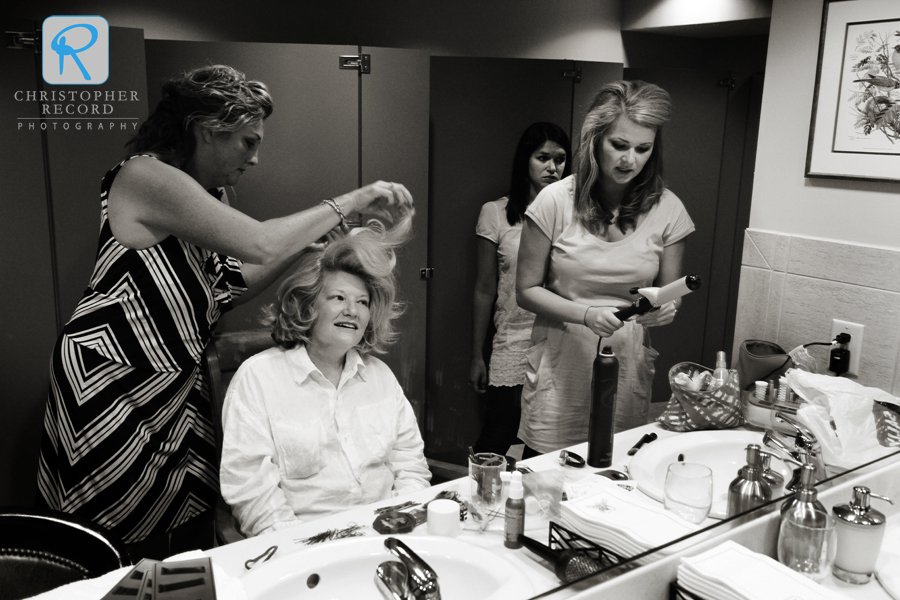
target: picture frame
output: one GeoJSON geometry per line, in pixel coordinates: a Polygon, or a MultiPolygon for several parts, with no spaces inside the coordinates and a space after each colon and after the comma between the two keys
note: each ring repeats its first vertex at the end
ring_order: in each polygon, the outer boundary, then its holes
{"type": "Polygon", "coordinates": [[[886,181],[900,181],[900,3],[896,0],[825,0],[824,5],[805,176],[816,177],[886,181]]]}

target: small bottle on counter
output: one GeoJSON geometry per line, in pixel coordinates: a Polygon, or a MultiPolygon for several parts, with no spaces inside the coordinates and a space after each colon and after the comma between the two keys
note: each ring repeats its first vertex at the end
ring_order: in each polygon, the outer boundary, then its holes
{"type": "Polygon", "coordinates": [[[837,533],[837,552],[833,566],[833,574],[843,581],[854,584],[864,584],[870,581],[876,565],[886,528],[885,515],[869,506],[870,497],[892,502],[889,498],[871,493],[868,487],[854,486],[850,503],[835,505],[833,509],[837,533]]]}
{"type": "Polygon", "coordinates": [[[512,472],[509,490],[509,496],[506,502],[505,509],[505,519],[504,542],[505,547],[514,549],[521,548],[523,544],[520,537],[524,532],[525,506],[521,471],[512,472]]]}
{"type": "Polygon", "coordinates": [[[500,473],[501,485],[501,489],[500,502],[504,504],[509,496],[509,491],[512,473],[511,471],[504,471],[500,473]]]}
{"type": "Polygon", "coordinates": [[[727,363],[726,352],[724,351],[717,351],[716,366],[712,376],[715,383],[716,387],[721,387],[727,381],[729,374],[727,363]]]}

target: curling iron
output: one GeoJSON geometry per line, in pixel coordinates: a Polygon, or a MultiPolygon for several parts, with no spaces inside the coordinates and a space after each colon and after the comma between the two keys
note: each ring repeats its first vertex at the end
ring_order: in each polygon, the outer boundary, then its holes
{"type": "Polygon", "coordinates": [[[691,274],[661,287],[632,288],[629,293],[640,296],[631,306],[619,310],[614,313],[616,317],[623,321],[635,315],[642,315],[657,309],[666,303],[681,297],[700,288],[701,280],[698,276],[691,274]]]}

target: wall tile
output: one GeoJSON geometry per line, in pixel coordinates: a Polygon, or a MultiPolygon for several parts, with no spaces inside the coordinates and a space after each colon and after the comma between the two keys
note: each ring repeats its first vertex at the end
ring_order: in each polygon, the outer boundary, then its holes
{"type": "Polygon", "coordinates": [[[765,259],[755,242],[750,235],[750,230],[745,230],[742,257],[742,265],[768,269],[771,267],[765,259]]]}
{"type": "MultiPolygon", "coordinates": [[[[861,384],[888,390],[893,387],[898,351],[898,338],[897,333],[900,329],[900,297],[897,293],[871,289],[839,282],[788,274],[785,281],[781,320],[777,342],[788,351],[801,344],[816,341],[829,341],[832,319],[839,318],[865,325],[859,376],[853,378],[861,384]]],[[[809,349],[819,363],[820,372],[827,368],[827,347],[809,349]]]]}
{"type": "Polygon", "coordinates": [[[740,276],[739,293],[736,316],[734,343],[731,356],[737,356],[738,350],[742,342],[747,339],[765,339],[766,332],[765,328],[769,299],[769,291],[772,273],[769,269],[763,269],[747,266],[742,266],[740,276]]]}
{"type": "Polygon", "coordinates": [[[896,292],[900,292],[900,250],[880,248],[800,237],[792,237],[790,245],[790,258],[787,270],[791,273],[896,292]]]}
{"type": "Polygon", "coordinates": [[[792,237],[787,235],[757,230],[748,229],[747,232],[750,237],[761,254],[767,266],[776,271],[785,271],[788,263],[788,257],[789,251],[792,241],[792,237]]]}
{"type": "Polygon", "coordinates": [[[767,303],[767,309],[765,323],[765,334],[762,339],[769,341],[773,341],[778,339],[782,314],[782,310],[785,282],[785,273],[781,272],[772,272],[767,303]]]}

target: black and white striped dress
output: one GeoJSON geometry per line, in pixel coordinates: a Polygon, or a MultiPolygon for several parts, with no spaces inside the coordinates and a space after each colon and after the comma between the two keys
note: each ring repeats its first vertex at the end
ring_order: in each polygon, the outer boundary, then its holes
{"type": "Polygon", "coordinates": [[[232,299],[247,289],[240,273],[241,262],[198,247],[171,236],[151,248],[136,250],[125,248],[113,238],[108,218],[108,193],[118,171],[131,156],[108,172],[101,184],[101,228],[97,259],[89,286],[54,348],[51,364],[51,386],[45,416],[38,479],[39,492],[50,508],[92,519],[130,543],[170,530],[213,506],[218,494],[218,471],[208,386],[200,366],[203,350],[220,315],[232,307],[232,299]]]}

